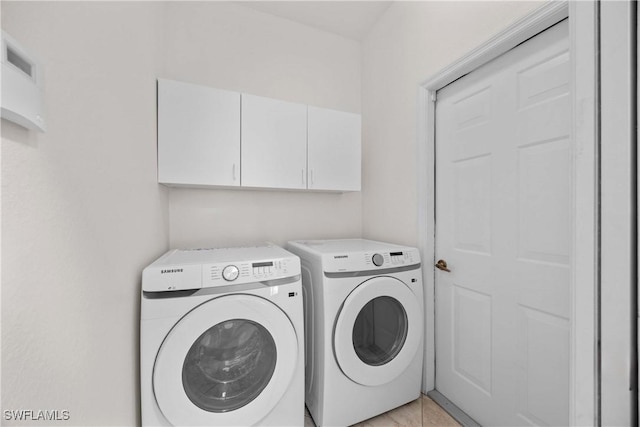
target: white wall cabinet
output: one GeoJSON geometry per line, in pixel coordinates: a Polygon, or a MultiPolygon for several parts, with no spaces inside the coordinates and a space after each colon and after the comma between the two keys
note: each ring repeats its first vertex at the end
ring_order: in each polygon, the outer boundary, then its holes
{"type": "Polygon", "coordinates": [[[308,106],[308,188],[315,190],[350,191],[360,191],[361,187],[361,116],[357,114],[310,106],[308,106]]]}
{"type": "Polygon", "coordinates": [[[240,186],[240,94],[198,85],[168,80],[158,79],[158,181],[163,184],[201,186],[240,186]]]}
{"type": "Polygon", "coordinates": [[[361,191],[361,122],[360,115],[212,88],[164,79],[158,79],[158,183],[175,186],[234,187],[333,191],[361,191]]]}
{"type": "Polygon", "coordinates": [[[244,94],[242,94],[242,140],[241,157],[242,161],[241,180],[243,186],[254,187],[292,189],[307,189],[306,181],[307,171],[307,106],[273,99],[244,94]]]}

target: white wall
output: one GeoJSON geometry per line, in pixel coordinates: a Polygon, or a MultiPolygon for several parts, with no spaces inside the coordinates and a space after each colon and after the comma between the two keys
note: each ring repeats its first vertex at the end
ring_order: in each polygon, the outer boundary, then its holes
{"type": "MultiPolygon", "coordinates": [[[[359,113],[361,97],[361,46],[358,42],[321,31],[236,4],[220,2],[196,2],[187,4],[174,2],[167,5],[167,25],[165,35],[166,59],[164,77],[296,102],[359,113]]],[[[179,188],[170,190],[170,242],[172,247],[189,247],[243,245],[267,240],[282,244],[291,239],[357,237],[361,236],[361,193],[336,194],[274,191],[192,190],[179,188]]]]}
{"type": "MultiPolygon", "coordinates": [[[[141,269],[168,248],[168,192],[156,184],[155,83],[162,12],[159,4],[146,3],[40,2],[2,2],[2,27],[45,63],[45,99],[48,129],[45,134],[30,132],[3,120],[2,125],[2,409],[70,410],[70,421],[58,423],[66,425],[136,425],[139,419],[138,335],[141,269]]],[[[2,412],[2,424],[11,425],[2,412]]],[[[28,425],[51,423],[32,421],[28,425]]]]}
{"type": "Polygon", "coordinates": [[[490,1],[486,2],[432,1],[426,2],[395,2],[376,24],[363,42],[362,112],[363,116],[363,233],[364,237],[418,246],[417,207],[416,135],[417,131],[417,89],[419,84],[461,56],[541,4],[534,2],[516,2],[490,1]]]}

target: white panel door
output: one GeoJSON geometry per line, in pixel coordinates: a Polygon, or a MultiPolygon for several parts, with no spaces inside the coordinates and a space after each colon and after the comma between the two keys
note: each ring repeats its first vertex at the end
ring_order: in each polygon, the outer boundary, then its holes
{"type": "Polygon", "coordinates": [[[293,189],[307,189],[307,105],[244,94],[242,94],[242,145],[241,149],[242,165],[242,186],[293,189]]]}
{"type": "Polygon", "coordinates": [[[436,259],[445,259],[450,272],[436,269],[436,388],[482,425],[567,425],[569,421],[570,275],[572,228],[572,147],[570,129],[568,24],[565,20],[439,91],[436,107],[436,259]]]}
{"type": "Polygon", "coordinates": [[[240,186],[240,94],[198,85],[163,79],[158,79],[158,181],[165,184],[186,185],[205,185],[240,186]]]}
{"type": "Polygon", "coordinates": [[[360,191],[361,187],[361,116],[357,114],[309,106],[308,111],[308,188],[320,190],[355,191],[360,191]]]}

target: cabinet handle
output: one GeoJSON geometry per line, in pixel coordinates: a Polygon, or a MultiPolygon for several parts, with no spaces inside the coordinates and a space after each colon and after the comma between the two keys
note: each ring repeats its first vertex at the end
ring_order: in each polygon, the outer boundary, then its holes
{"type": "Polygon", "coordinates": [[[232,180],[235,181],[236,181],[236,164],[234,163],[232,167],[232,180]]]}

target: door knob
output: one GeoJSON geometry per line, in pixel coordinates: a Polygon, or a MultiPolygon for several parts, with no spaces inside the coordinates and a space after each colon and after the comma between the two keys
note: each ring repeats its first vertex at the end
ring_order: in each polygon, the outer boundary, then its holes
{"type": "Polygon", "coordinates": [[[439,259],[435,265],[435,267],[443,271],[450,272],[452,271],[448,268],[447,263],[446,261],[441,259],[440,261],[439,259]]]}

